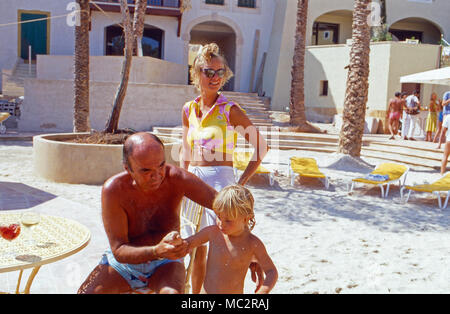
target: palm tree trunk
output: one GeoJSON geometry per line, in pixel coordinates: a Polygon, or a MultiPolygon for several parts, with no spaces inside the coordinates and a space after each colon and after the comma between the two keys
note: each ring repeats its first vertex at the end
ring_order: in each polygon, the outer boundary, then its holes
{"type": "Polygon", "coordinates": [[[73,122],[73,132],[86,132],[90,131],[89,112],[89,24],[90,20],[89,7],[89,0],[77,0],[77,3],[80,7],[80,25],[75,27],[75,50],[74,65],[75,71],[74,76],[74,99],[73,122]]]}
{"type": "Polygon", "coordinates": [[[319,130],[307,122],[306,118],[305,109],[304,76],[305,55],[306,43],[306,28],[308,8],[308,0],[297,0],[297,20],[293,64],[291,73],[292,77],[291,84],[290,107],[290,125],[296,127],[296,131],[303,132],[321,132],[319,130]]]}
{"type": "Polygon", "coordinates": [[[349,155],[353,157],[359,157],[361,151],[365,120],[366,107],[368,96],[368,89],[370,42],[370,28],[367,22],[367,18],[370,12],[370,10],[368,6],[371,0],[355,0],[353,18],[352,45],[350,55],[350,60],[343,114],[343,124],[340,134],[338,152],[349,155]]]}

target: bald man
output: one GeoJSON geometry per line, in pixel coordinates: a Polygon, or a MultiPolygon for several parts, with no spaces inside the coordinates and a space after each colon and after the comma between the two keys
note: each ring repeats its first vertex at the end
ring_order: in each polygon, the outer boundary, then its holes
{"type": "Polygon", "coordinates": [[[172,238],[168,234],[172,231],[180,231],[180,204],[184,196],[207,208],[212,208],[212,203],[217,192],[211,187],[194,175],[173,165],[166,164],[164,154],[164,144],[155,136],[148,133],[138,133],[129,137],[124,144],[123,157],[125,171],[114,176],[104,183],[102,191],[102,217],[105,229],[111,248],[105,252],[98,266],[94,269],[80,288],[78,293],[123,293],[135,289],[148,287],[158,293],[183,293],[185,273],[183,259],[186,248],[186,241],[175,246],[172,238]]]}

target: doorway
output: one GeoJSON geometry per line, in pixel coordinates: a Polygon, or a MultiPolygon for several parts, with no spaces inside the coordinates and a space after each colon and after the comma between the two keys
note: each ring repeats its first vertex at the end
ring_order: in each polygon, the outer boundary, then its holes
{"type": "Polygon", "coordinates": [[[31,47],[31,60],[35,61],[38,54],[49,54],[49,19],[50,13],[34,11],[19,11],[19,22],[37,20],[32,22],[22,23],[19,24],[19,49],[19,56],[27,62],[29,59],[29,47],[31,47]],[[45,20],[38,20],[43,19],[45,20]]]}

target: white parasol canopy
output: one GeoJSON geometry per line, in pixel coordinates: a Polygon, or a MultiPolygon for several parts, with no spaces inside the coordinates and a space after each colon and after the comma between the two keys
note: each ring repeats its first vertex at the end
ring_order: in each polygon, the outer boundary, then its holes
{"type": "Polygon", "coordinates": [[[401,83],[416,83],[431,84],[446,85],[450,85],[450,67],[443,68],[417,73],[401,77],[400,80],[401,83]]]}

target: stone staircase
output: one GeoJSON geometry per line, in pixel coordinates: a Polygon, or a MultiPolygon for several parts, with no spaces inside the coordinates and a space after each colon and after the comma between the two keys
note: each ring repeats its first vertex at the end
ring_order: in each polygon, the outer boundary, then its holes
{"type": "Polygon", "coordinates": [[[270,116],[270,100],[265,97],[259,97],[257,93],[251,93],[229,92],[223,92],[221,93],[230,100],[232,100],[241,105],[244,110],[246,111],[247,115],[254,125],[258,127],[266,127],[270,128],[274,125],[270,116]]]}
{"type": "MultiPolygon", "coordinates": [[[[382,161],[403,163],[413,167],[422,167],[436,169],[440,168],[443,151],[435,149],[438,144],[420,141],[416,141],[388,140],[388,135],[364,135],[361,153],[361,157],[373,158],[382,161]]],[[[290,150],[298,150],[327,153],[334,153],[337,151],[339,135],[335,134],[321,134],[299,133],[288,132],[266,131],[261,130],[261,134],[266,138],[271,149],[290,150]]],[[[182,128],[176,128],[154,127],[153,132],[157,134],[174,137],[181,139],[182,133],[182,128]]],[[[240,135],[238,138],[238,148],[250,149],[250,147],[240,135]]]]}
{"type": "Polygon", "coordinates": [[[27,78],[36,78],[36,64],[32,63],[29,70],[29,65],[23,62],[23,60],[19,60],[13,70],[3,70],[2,75],[2,91],[3,95],[11,96],[15,96],[15,97],[24,95],[24,80],[27,78]]]}

